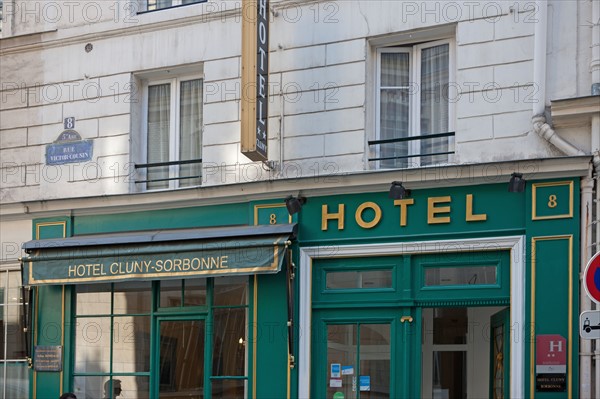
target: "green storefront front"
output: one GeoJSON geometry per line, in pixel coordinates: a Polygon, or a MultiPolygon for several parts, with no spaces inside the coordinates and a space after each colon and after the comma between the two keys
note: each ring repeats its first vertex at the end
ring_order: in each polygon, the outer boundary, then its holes
{"type": "Polygon", "coordinates": [[[34,240],[24,245],[30,256],[24,259],[24,281],[33,287],[31,305],[33,361],[30,392],[33,398],[56,398],[63,391],[74,391],[79,398],[120,397],[151,398],[418,398],[532,397],[555,398],[578,397],[578,350],[579,178],[529,181],[525,193],[507,193],[506,183],[423,188],[402,199],[389,199],[387,191],[323,194],[304,192],[307,199],[299,213],[289,216],[282,198],[163,210],[43,219],[34,222],[34,240]],[[547,342],[556,359],[553,363],[539,358],[547,342]]]}

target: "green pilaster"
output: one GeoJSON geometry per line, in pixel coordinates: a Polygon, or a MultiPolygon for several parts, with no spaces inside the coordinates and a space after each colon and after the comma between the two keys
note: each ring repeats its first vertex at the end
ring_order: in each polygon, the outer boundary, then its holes
{"type": "Polygon", "coordinates": [[[287,316],[286,289],[287,285],[286,278],[286,273],[283,271],[274,275],[265,275],[255,276],[258,280],[257,305],[257,334],[254,338],[256,342],[256,368],[255,372],[256,382],[256,398],[265,399],[282,399],[287,398],[288,377],[287,354],[287,316]]]}
{"type": "MultiPolygon", "coordinates": [[[[33,332],[32,337],[33,342],[32,349],[37,345],[64,346],[64,324],[65,320],[64,307],[64,295],[63,286],[43,286],[34,288],[33,332]]],[[[55,399],[63,393],[63,373],[68,364],[65,360],[70,356],[70,351],[63,351],[63,372],[35,372],[35,363],[31,373],[31,382],[30,391],[33,399],[55,399]]],[[[47,219],[38,219],[33,221],[33,238],[38,239],[59,238],[71,236],[71,220],[67,217],[47,219]]]]}
{"type": "Polygon", "coordinates": [[[543,399],[577,398],[579,385],[578,363],[579,345],[578,323],[579,283],[579,250],[580,246],[579,227],[580,220],[579,179],[564,179],[563,180],[536,182],[528,184],[527,194],[528,200],[525,218],[527,230],[527,301],[526,305],[527,325],[524,336],[526,341],[525,396],[543,399]],[[546,392],[536,390],[536,343],[539,335],[559,335],[566,339],[566,364],[567,368],[566,383],[566,392],[546,392]]]}

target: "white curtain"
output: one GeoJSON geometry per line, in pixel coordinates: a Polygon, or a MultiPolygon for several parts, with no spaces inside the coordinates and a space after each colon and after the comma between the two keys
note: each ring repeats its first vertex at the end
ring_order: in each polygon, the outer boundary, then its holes
{"type": "MultiPolygon", "coordinates": [[[[381,70],[380,75],[380,139],[390,139],[407,137],[409,133],[409,73],[410,57],[408,52],[388,52],[381,53],[380,66],[381,70]]],[[[408,155],[409,142],[381,144],[379,157],[395,157],[408,155]]],[[[380,167],[387,168],[406,167],[409,161],[405,159],[380,160],[380,167]]]]}
{"type": "MultiPolygon", "coordinates": [[[[423,135],[448,132],[449,110],[448,96],[449,74],[449,44],[445,44],[423,49],[421,53],[421,100],[420,109],[421,113],[420,128],[420,134],[423,135]]],[[[448,152],[448,137],[433,139],[421,140],[421,154],[448,152]]],[[[421,157],[421,165],[426,165],[447,162],[448,155],[421,157]]]]}
{"type": "MultiPolygon", "coordinates": [[[[164,162],[169,161],[169,139],[170,117],[170,84],[161,84],[148,87],[148,114],[147,137],[147,162],[151,163],[164,162]]],[[[169,166],[162,167],[153,167],[147,169],[147,179],[149,180],[169,178],[169,166]]],[[[170,182],[166,181],[152,182],[147,183],[147,189],[153,189],[168,188],[170,182]]]]}
{"type": "MultiPolygon", "coordinates": [[[[202,108],[203,82],[200,78],[195,80],[185,81],[181,82],[180,91],[180,131],[179,160],[197,160],[201,159],[202,137],[202,108]]],[[[201,163],[193,163],[179,166],[179,177],[194,176],[200,176],[201,172],[201,163]]],[[[191,179],[183,179],[179,180],[179,187],[199,185],[201,181],[200,177],[191,179]]]]}

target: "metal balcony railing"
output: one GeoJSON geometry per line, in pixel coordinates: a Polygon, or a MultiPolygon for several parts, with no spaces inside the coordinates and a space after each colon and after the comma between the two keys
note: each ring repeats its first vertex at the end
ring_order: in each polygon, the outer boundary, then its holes
{"type": "MultiPolygon", "coordinates": [[[[145,169],[147,170],[151,168],[177,166],[192,164],[198,164],[202,163],[202,159],[194,159],[192,160],[174,161],[139,164],[135,164],[135,169],[145,169]]],[[[165,181],[180,180],[201,178],[201,174],[197,175],[187,176],[181,176],[165,178],[154,179],[138,180],[135,181],[136,184],[151,183],[165,181]]]]}
{"type": "MultiPolygon", "coordinates": [[[[440,133],[425,135],[405,137],[401,138],[377,140],[368,141],[369,147],[374,146],[380,146],[376,149],[378,154],[382,152],[383,148],[381,148],[387,144],[392,144],[406,142],[429,140],[438,138],[451,137],[455,137],[455,132],[448,132],[444,133],[440,133]]],[[[405,159],[420,157],[431,157],[441,155],[447,155],[454,154],[456,151],[441,151],[441,152],[409,154],[398,156],[380,156],[368,159],[368,161],[383,161],[405,159]]]]}

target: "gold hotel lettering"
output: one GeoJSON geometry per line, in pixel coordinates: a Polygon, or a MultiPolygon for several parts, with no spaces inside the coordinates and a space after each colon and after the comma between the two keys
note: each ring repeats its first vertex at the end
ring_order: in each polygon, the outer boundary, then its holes
{"type": "MultiPolygon", "coordinates": [[[[450,217],[452,196],[442,196],[440,197],[429,197],[427,200],[427,224],[446,224],[452,222],[450,217]]],[[[368,201],[361,204],[357,207],[355,214],[355,221],[358,226],[365,229],[370,229],[378,225],[382,218],[382,211],[380,206],[373,202],[368,201]],[[370,208],[374,213],[373,219],[369,221],[363,220],[363,212],[370,208]]],[[[322,207],[322,223],[321,228],[323,232],[328,230],[329,221],[337,221],[338,230],[343,230],[345,221],[345,204],[339,204],[336,212],[330,211],[328,205],[324,204],[322,207]]],[[[487,221],[487,214],[483,213],[475,214],[473,208],[474,198],[473,194],[467,194],[466,199],[465,222],[472,222],[487,221]]],[[[414,198],[396,200],[392,203],[399,208],[400,213],[399,224],[402,227],[407,226],[409,206],[416,204],[414,198]]]]}

